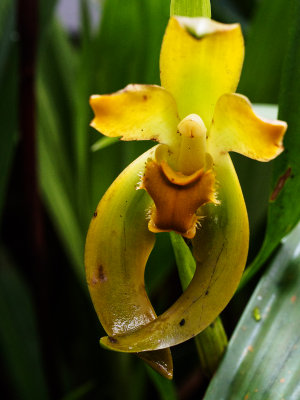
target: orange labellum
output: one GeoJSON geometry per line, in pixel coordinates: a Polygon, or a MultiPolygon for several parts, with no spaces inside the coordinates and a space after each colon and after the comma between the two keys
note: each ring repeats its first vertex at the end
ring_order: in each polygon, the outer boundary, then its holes
{"type": "Polygon", "coordinates": [[[155,204],[152,210],[151,217],[148,227],[150,231],[155,232],[174,231],[190,239],[195,236],[197,219],[196,212],[198,208],[207,203],[216,203],[214,184],[215,184],[215,178],[214,174],[211,170],[207,171],[201,169],[188,176],[173,170],[164,160],[160,164],[153,160],[149,160],[146,166],[142,184],[142,188],[146,190],[152,198],[155,204]]]}

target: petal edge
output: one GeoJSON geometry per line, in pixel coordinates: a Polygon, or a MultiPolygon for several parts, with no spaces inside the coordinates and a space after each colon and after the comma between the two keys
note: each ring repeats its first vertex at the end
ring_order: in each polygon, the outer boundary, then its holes
{"type": "Polygon", "coordinates": [[[240,24],[225,25],[206,18],[171,17],[163,41],[160,59],[161,83],[175,98],[181,119],[192,113],[198,114],[203,120],[207,128],[211,125],[214,107],[218,99],[222,94],[235,91],[238,84],[244,57],[244,44],[240,24]]]}
{"type": "Polygon", "coordinates": [[[173,143],[176,133],[179,120],[175,101],[170,93],[160,86],[152,85],[134,85],[132,84],[119,91],[112,94],[104,95],[93,95],[90,99],[90,104],[95,114],[95,116],[90,125],[103,134],[110,137],[119,137],[123,140],[127,141],[132,140],[152,140],[167,144],[173,143]]]}
{"type": "Polygon", "coordinates": [[[221,96],[216,105],[214,115],[213,122],[209,134],[208,145],[213,156],[217,156],[226,152],[233,151],[253,159],[260,161],[268,161],[274,158],[283,151],[283,147],[282,142],[287,126],[286,122],[277,120],[273,121],[262,118],[255,114],[250,102],[247,97],[237,94],[226,94],[221,96]]]}

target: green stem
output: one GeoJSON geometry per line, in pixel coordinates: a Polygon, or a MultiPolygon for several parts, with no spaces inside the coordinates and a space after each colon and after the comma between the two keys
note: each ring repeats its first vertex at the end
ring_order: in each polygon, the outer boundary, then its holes
{"type": "Polygon", "coordinates": [[[195,337],[196,344],[201,366],[204,374],[207,378],[211,378],[215,372],[222,358],[224,353],[227,346],[228,341],[226,333],[223,326],[221,318],[217,317],[215,321],[202,332],[195,337]]]}
{"type": "MultiPolygon", "coordinates": [[[[216,370],[227,346],[228,341],[220,316],[213,323],[202,332],[195,337],[195,340],[203,373],[206,377],[210,378],[216,370]]],[[[179,275],[183,290],[186,289],[193,277],[196,267],[196,263],[194,257],[193,257],[189,248],[181,236],[173,232],[170,233],[171,242],[173,247],[179,275]]]]}
{"type": "Polygon", "coordinates": [[[211,9],[210,0],[171,0],[170,15],[176,15],[192,17],[206,17],[211,18],[211,9]]]}

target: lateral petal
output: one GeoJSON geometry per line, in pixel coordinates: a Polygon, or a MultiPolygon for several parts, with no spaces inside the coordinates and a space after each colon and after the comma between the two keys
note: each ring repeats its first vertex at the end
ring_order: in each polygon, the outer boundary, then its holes
{"type": "Polygon", "coordinates": [[[193,241],[194,253],[197,265],[195,274],[189,286],[181,296],[168,310],[153,321],[133,332],[119,336],[115,336],[113,344],[108,337],[100,339],[103,346],[122,352],[146,351],[165,348],[171,346],[176,345],[193,337],[206,328],[224,308],[232,297],[237,287],[246,263],[248,249],[249,233],[248,219],[243,197],[237,176],[228,154],[218,160],[219,164],[215,165],[216,178],[219,183],[219,198],[222,205],[216,206],[208,204],[201,208],[204,217],[201,221],[202,227],[197,231],[197,235],[193,241]]]}
{"type": "Polygon", "coordinates": [[[226,25],[204,18],[171,17],[163,40],[160,59],[161,83],[175,98],[181,119],[192,113],[197,114],[202,118],[207,128],[209,128],[213,115],[214,107],[218,99],[222,94],[235,91],[239,81],[244,55],[244,44],[241,29],[239,24],[226,25]]]}
{"type": "MultiPolygon", "coordinates": [[[[86,277],[90,294],[97,314],[105,331],[111,336],[118,334],[126,333],[152,321],[156,316],[145,289],[144,280],[144,271],[146,263],[155,241],[155,235],[148,231],[145,215],[147,208],[152,205],[152,200],[145,191],[135,189],[140,179],[138,175],[143,171],[147,159],[155,153],[154,147],[132,163],[114,182],[103,197],[98,206],[90,225],[86,241],[85,254],[86,277]]],[[[172,361],[170,349],[138,355],[159,372],[168,378],[172,378],[172,361]]]]}
{"type": "Polygon", "coordinates": [[[103,134],[110,137],[119,137],[123,140],[127,141],[132,140],[152,140],[167,144],[172,144],[177,132],[177,127],[179,120],[176,104],[171,94],[167,92],[164,88],[154,85],[129,85],[123,89],[113,94],[105,95],[93,95],[90,99],[90,104],[95,114],[95,116],[90,125],[103,134]]]}
{"type": "Polygon", "coordinates": [[[233,151],[259,161],[268,161],[274,158],[283,151],[283,147],[282,142],[287,126],[286,122],[276,120],[272,121],[261,118],[255,114],[250,102],[246,97],[238,94],[224,94],[218,101],[215,108],[214,116],[208,140],[208,147],[213,157],[217,157],[221,153],[233,151]]]}

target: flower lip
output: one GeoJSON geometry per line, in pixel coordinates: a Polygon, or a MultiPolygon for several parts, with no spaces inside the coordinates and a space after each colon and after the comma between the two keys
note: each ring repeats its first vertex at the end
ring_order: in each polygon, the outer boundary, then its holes
{"type": "Polygon", "coordinates": [[[198,219],[196,213],[199,207],[207,203],[216,203],[215,194],[215,178],[214,174],[211,170],[207,171],[201,169],[188,176],[173,170],[164,160],[160,163],[151,159],[147,162],[141,188],[145,189],[153,199],[155,205],[151,211],[151,218],[148,226],[149,230],[156,233],[170,231],[174,231],[188,238],[193,238],[196,233],[196,224],[198,219]]]}
{"type": "Polygon", "coordinates": [[[186,186],[196,182],[203,174],[203,169],[201,169],[197,171],[190,175],[185,175],[180,172],[175,171],[169,166],[167,162],[163,160],[160,165],[161,165],[161,169],[164,174],[164,175],[172,184],[180,186],[186,186]]]}

